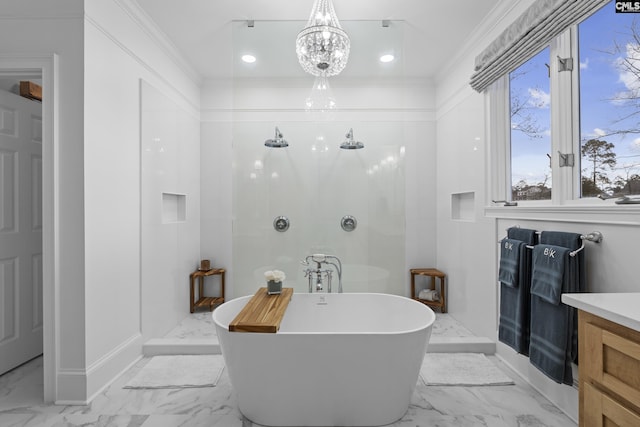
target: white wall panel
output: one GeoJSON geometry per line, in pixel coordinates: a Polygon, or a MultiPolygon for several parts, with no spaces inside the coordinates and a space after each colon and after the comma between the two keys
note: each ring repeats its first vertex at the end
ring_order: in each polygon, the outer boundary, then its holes
{"type": "Polygon", "coordinates": [[[18,333],[17,326],[17,312],[18,302],[17,297],[18,293],[17,288],[18,283],[17,278],[17,258],[0,259],[0,306],[2,309],[2,313],[0,316],[0,343],[10,340],[16,337],[18,333]]]}
{"type": "Polygon", "coordinates": [[[200,246],[200,122],[147,82],[141,82],[141,216],[141,265],[142,329],[145,339],[161,337],[177,324],[189,311],[189,275],[199,266],[200,246]]]}
{"type": "Polygon", "coordinates": [[[6,233],[15,232],[17,225],[18,192],[17,185],[18,160],[16,151],[0,150],[0,198],[3,202],[0,211],[0,233],[6,233]]]}
{"type": "Polygon", "coordinates": [[[32,330],[43,328],[43,262],[42,253],[32,254],[31,261],[31,270],[30,272],[31,278],[30,282],[32,287],[31,295],[32,299],[32,324],[31,326],[32,330]]]}
{"type": "MultiPolygon", "coordinates": [[[[85,171],[84,182],[86,234],[86,284],[84,292],[87,328],[86,337],[87,395],[92,396],[141,354],[144,339],[163,335],[188,313],[188,274],[199,260],[199,88],[193,79],[168,51],[145,16],[138,14],[135,3],[113,0],[85,2],[84,40],[84,128],[85,144],[84,157],[85,171]],[[164,178],[144,169],[141,152],[142,112],[141,80],[147,81],[160,91],[187,116],[186,122],[180,114],[169,114],[161,125],[186,127],[187,131],[174,136],[173,145],[188,153],[186,157],[174,150],[171,166],[163,169],[166,179],[173,179],[176,188],[189,187],[180,191],[173,188],[164,191],[187,194],[191,204],[187,208],[195,225],[179,232],[172,242],[163,242],[146,253],[142,243],[142,230],[151,224],[141,217],[143,205],[142,188],[144,182],[164,178]],[[159,267],[164,274],[159,282],[146,281],[143,259],[152,259],[152,268],[159,267]],[[146,308],[156,312],[155,317],[145,319],[146,308]],[[157,294],[144,292],[157,284],[157,294]],[[145,300],[147,295],[156,295],[158,300],[145,300]],[[178,237],[184,232],[188,237],[182,241],[178,237]]],[[[157,206],[161,204],[161,193],[157,193],[157,206]]]]}

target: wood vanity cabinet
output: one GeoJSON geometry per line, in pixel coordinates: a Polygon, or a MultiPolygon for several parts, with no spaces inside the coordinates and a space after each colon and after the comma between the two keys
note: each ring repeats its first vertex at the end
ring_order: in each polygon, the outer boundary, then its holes
{"type": "Polygon", "coordinates": [[[579,314],[579,426],[584,427],[636,427],[640,426],[640,332],[612,322],[580,309],[579,314]]]}

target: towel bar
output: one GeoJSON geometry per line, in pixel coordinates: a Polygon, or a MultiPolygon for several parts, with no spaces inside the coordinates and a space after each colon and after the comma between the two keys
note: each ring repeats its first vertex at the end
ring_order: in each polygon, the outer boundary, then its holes
{"type": "MultiPolygon", "coordinates": [[[[603,236],[601,232],[597,231],[592,232],[585,235],[581,235],[580,237],[582,241],[581,247],[569,253],[570,257],[574,257],[581,251],[585,248],[584,241],[590,241],[595,243],[599,243],[603,240],[603,236]]],[[[527,245],[526,247],[529,249],[533,249],[535,246],[527,245]]],[[[506,237],[498,241],[498,244],[501,244],[506,237]]],[[[536,234],[541,235],[544,231],[537,231],[536,234]]],[[[514,226],[519,227],[520,226],[514,226]]]]}

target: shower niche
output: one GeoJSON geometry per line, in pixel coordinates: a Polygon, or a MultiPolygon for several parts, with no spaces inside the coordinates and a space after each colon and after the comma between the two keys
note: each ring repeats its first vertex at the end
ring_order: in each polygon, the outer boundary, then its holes
{"type": "Polygon", "coordinates": [[[183,222],[186,220],[186,195],[182,194],[164,193],[163,191],[162,196],[162,222],[165,224],[183,222]]]}
{"type": "Polygon", "coordinates": [[[296,292],[306,292],[308,286],[299,260],[312,253],[332,254],[340,258],[343,264],[344,292],[381,292],[403,295],[405,282],[405,212],[404,129],[402,123],[390,122],[244,122],[233,125],[233,272],[234,296],[251,295],[262,284],[264,271],[276,269],[286,272],[286,287],[293,287],[296,292]],[[285,233],[275,225],[274,219],[285,215],[288,221],[285,233]],[[287,144],[265,144],[265,140],[276,140],[285,136],[287,144]],[[343,218],[358,219],[344,222],[343,218]]]}
{"type": "Polygon", "coordinates": [[[455,193],[451,194],[451,217],[453,220],[466,221],[473,221],[475,217],[475,192],[463,192],[461,193],[455,193]]]}

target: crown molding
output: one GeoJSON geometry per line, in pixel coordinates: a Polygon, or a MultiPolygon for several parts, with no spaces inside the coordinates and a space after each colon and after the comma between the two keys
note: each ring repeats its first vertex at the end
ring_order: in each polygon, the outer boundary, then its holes
{"type": "Polygon", "coordinates": [[[81,19],[84,17],[83,13],[70,13],[58,14],[54,13],[46,14],[33,15],[26,13],[18,13],[16,14],[0,14],[0,20],[64,20],[81,19]]]}
{"type": "Polygon", "coordinates": [[[164,76],[122,42],[114,35],[89,15],[85,13],[85,22],[90,24],[103,34],[125,53],[125,54],[129,56],[165,85],[183,101],[187,111],[194,117],[199,117],[200,106],[190,99],[170,81],[164,76]]]}
{"type": "MultiPolygon", "coordinates": [[[[451,75],[453,69],[466,59],[470,57],[474,57],[487,45],[486,36],[498,27],[514,9],[519,9],[522,2],[527,0],[517,0],[515,1],[506,1],[498,2],[492,10],[479,24],[470,35],[465,43],[455,53],[441,68],[439,72],[435,75],[434,80],[437,84],[451,75]]],[[[473,71],[471,68],[469,74],[469,78],[473,71]]]]}
{"type": "Polygon", "coordinates": [[[136,0],[114,0],[114,3],[118,5],[130,18],[167,56],[179,68],[200,88],[203,82],[203,78],[182,54],[170,39],[159,27],[140,5],[136,0]]]}

